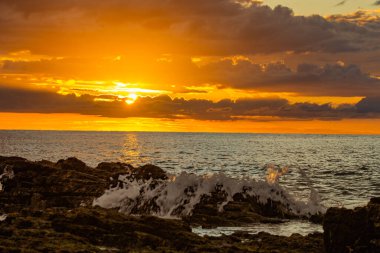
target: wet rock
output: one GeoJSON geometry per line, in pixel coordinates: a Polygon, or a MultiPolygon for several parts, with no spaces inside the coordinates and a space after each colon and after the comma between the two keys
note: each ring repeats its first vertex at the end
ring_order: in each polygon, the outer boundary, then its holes
{"type": "Polygon", "coordinates": [[[327,253],[338,253],[365,252],[372,253],[380,252],[380,203],[380,198],[373,198],[366,207],[359,207],[352,210],[341,208],[332,208],[328,209],[323,221],[324,235],[324,241],[327,253]]]}
{"type": "Polygon", "coordinates": [[[86,164],[80,160],[74,157],[69,157],[71,158],[63,159],[60,160],[55,164],[62,169],[66,170],[70,170],[74,169],[82,171],[86,171],[88,168],[86,164]]]}
{"type": "Polygon", "coordinates": [[[0,172],[8,168],[12,168],[13,178],[5,177],[1,177],[2,190],[0,196],[0,212],[7,212],[16,211],[31,205],[35,209],[43,209],[47,207],[64,207],[71,208],[79,206],[82,202],[90,204],[94,198],[98,196],[108,188],[110,183],[110,177],[117,172],[122,174],[123,170],[108,170],[100,168],[91,168],[81,161],[75,158],[69,158],[65,160],[61,160],[56,163],[45,161],[33,162],[17,157],[0,157],[0,172]]]}
{"type": "Polygon", "coordinates": [[[48,208],[36,215],[35,211],[28,209],[24,209],[20,212],[9,214],[9,219],[0,223],[0,252],[10,252],[14,250],[32,252],[109,252],[113,251],[122,252],[257,252],[301,252],[323,252],[323,242],[321,234],[316,234],[305,237],[298,235],[293,235],[289,237],[274,236],[266,233],[260,233],[256,235],[251,235],[244,233],[236,233],[230,236],[214,237],[201,237],[192,233],[189,225],[180,220],[166,220],[148,216],[134,217],[124,215],[114,210],[109,210],[98,208],[77,208],[70,210],[63,208],[48,208]]]}
{"type": "Polygon", "coordinates": [[[215,190],[210,195],[206,195],[201,199],[200,203],[195,206],[193,211],[189,217],[182,217],[186,220],[193,224],[205,227],[222,226],[239,226],[252,223],[281,223],[282,219],[303,218],[299,216],[292,214],[286,206],[279,202],[268,199],[266,203],[260,202],[256,196],[244,196],[240,193],[235,194],[230,201],[220,208],[222,204],[226,202],[226,193],[216,187],[215,190]]]}
{"type": "Polygon", "coordinates": [[[143,166],[142,166],[132,171],[132,172],[131,176],[138,180],[148,180],[151,178],[157,180],[162,179],[160,180],[165,180],[168,178],[165,171],[160,168],[160,167],[154,165],[148,164],[143,166]]]}
{"type": "Polygon", "coordinates": [[[126,216],[113,210],[108,210],[97,208],[79,208],[71,210],[54,208],[52,209],[46,209],[42,216],[35,217],[34,212],[25,209],[19,213],[12,213],[8,219],[0,224],[0,252],[5,252],[10,249],[44,251],[48,252],[52,251],[63,250],[70,252],[86,251],[89,252],[99,252],[103,249],[112,249],[125,252],[132,251],[145,251],[149,252],[157,250],[188,251],[195,247],[207,243],[207,240],[192,233],[189,226],[179,220],[164,220],[153,217],[136,217],[126,216]]]}
{"type": "Polygon", "coordinates": [[[146,181],[150,179],[157,180],[164,180],[168,179],[166,172],[159,167],[154,165],[149,164],[136,168],[129,164],[123,163],[110,163],[104,162],[100,164],[95,168],[104,171],[113,172],[111,176],[111,183],[110,187],[112,188],[123,184],[119,180],[119,176],[121,175],[125,176],[127,180],[131,182],[135,180],[141,180],[146,181]]]}
{"type": "Polygon", "coordinates": [[[298,218],[301,217],[293,213],[289,210],[289,207],[283,204],[278,201],[274,201],[268,198],[266,203],[261,202],[258,198],[257,196],[244,196],[243,194],[239,193],[233,196],[234,201],[238,201],[239,202],[248,204],[251,210],[255,211],[257,213],[261,214],[262,216],[276,218],[285,218],[289,219],[294,218],[298,218]]]}
{"type": "Polygon", "coordinates": [[[252,206],[250,202],[246,202],[232,201],[225,205],[222,212],[218,209],[218,203],[203,200],[200,204],[196,205],[191,215],[187,217],[183,217],[183,219],[194,225],[199,226],[206,227],[229,226],[243,226],[247,224],[258,223],[280,223],[283,221],[281,219],[273,217],[266,217],[258,213],[252,206]]]}
{"type": "Polygon", "coordinates": [[[323,224],[324,214],[318,213],[320,214],[315,214],[310,216],[309,219],[310,222],[317,224],[323,224]]]}
{"type": "Polygon", "coordinates": [[[14,211],[30,205],[35,209],[43,209],[47,207],[62,207],[73,208],[81,205],[91,205],[93,199],[100,196],[104,191],[110,187],[115,187],[120,183],[118,179],[119,175],[127,175],[131,181],[136,180],[163,179],[167,179],[166,173],[159,167],[152,165],[147,165],[137,168],[125,163],[101,163],[95,168],[88,167],[85,163],[75,158],[62,159],[55,163],[44,161],[33,162],[19,157],[0,157],[0,172],[12,168],[12,178],[3,173],[0,179],[1,186],[0,205],[0,211],[5,212],[14,211]]]}
{"type": "Polygon", "coordinates": [[[31,198],[31,202],[30,205],[32,209],[37,210],[41,210],[46,208],[46,201],[44,200],[42,195],[38,193],[34,193],[31,198]]]}
{"type": "Polygon", "coordinates": [[[23,162],[27,161],[27,159],[15,156],[8,157],[0,156],[0,164],[7,163],[12,163],[23,162]]]}

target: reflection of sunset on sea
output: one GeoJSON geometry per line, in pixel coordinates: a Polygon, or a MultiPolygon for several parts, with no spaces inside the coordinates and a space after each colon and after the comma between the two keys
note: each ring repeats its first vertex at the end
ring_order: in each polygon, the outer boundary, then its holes
{"type": "Polygon", "coordinates": [[[20,1],[7,1],[0,2],[1,23],[0,57],[0,121],[13,120],[1,125],[0,129],[55,129],[165,131],[267,132],[292,133],[380,133],[376,126],[380,117],[380,74],[377,60],[380,56],[379,43],[379,14],[378,5],[365,1],[358,10],[356,1],[344,1],[336,5],[326,0],[310,4],[293,1],[270,0],[266,1],[227,0],[189,1],[115,0],[108,4],[101,1],[58,2],[34,1],[33,5],[20,1]],[[32,117],[36,122],[24,120],[32,117]]]}

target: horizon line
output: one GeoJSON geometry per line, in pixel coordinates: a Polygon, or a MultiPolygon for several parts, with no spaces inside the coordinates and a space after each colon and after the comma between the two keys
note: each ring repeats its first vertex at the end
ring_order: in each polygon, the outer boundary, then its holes
{"type": "Polygon", "coordinates": [[[84,132],[117,133],[180,133],[187,134],[185,133],[192,134],[241,134],[264,135],[336,135],[359,136],[380,136],[380,133],[317,133],[319,132],[313,133],[306,133],[286,132],[282,133],[268,132],[222,132],[224,131],[219,132],[197,131],[159,131],[161,130],[154,131],[132,130],[79,130],[81,129],[75,130],[69,129],[65,130],[53,129],[0,129],[0,131],[15,131],[22,132],[20,131],[39,132],[44,132],[42,131],[51,132],[84,132]]]}

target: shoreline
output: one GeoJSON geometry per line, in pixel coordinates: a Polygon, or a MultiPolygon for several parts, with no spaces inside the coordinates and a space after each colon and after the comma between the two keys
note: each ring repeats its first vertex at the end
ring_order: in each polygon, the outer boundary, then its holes
{"type": "MultiPolygon", "coordinates": [[[[354,226],[368,224],[368,220],[362,220],[366,217],[375,225],[380,219],[380,201],[374,198],[368,206],[352,210],[336,208],[330,208],[325,215],[310,216],[314,222],[323,223],[325,234],[317,233],[304,236],[294,234],[289,237],[272,235],[263,232],[253,235],[243,232],[236,232],[231,235],[218,237],[199,236],[191,232],[191,226],[199,225],[204,227],[227,226],[239,226],[244,224],[263,223],[281,223],[283,218],[304,219],[289,212],[289,208],[280,201],[271,199],[264,203],[253,197],[235,193],[232,199],[224,206],[222,212],[218,212],[218,204],[224,201],[223,191],[213,191],[210,197],[202,197],[189,215],[183,215],[181,220],[165,219],[150,216],[150,211],[157,207],[152,201],[140,202],[132,208],[130,213],[122,212],[115,207],[106,209],[92,205],[94,200],[102,196],[104,192],[133,178],[149,184],[145,186],[155,189],[168,179],[165,172],[157,166],[147,165],[136,168],[122,163],[102,163],[93,169],[76,158],[69,158],[55,163],[47,161],[32,162],[22,158],[0,156],[0,182],[2,186],[0,193],[0,214],[6,214],[6,218],[0,222],[0,247],[2,251],[20,250],[21,244],[17,244],[21,239],[28,242],[27,247],[34,250],[35,245],[40,244],[37,252],[45,250],[64,250],[68,252],[127,251],[125,250],[152,252],[158,251],[187,252],[213,251],[218,252],[272,252],[276,250],[284,252],[319,252],[339,252],[336,247],[342,247],[341,242],[335,237],[342,233],[349,233],[343,246],[379,249],[378,228],[374,226],[363,228],[366,233],[361,233],[367,238],[361,238],[359,245],[350,245],[357,242],[357,235],[350,241],[355,231],[342,231],[348,217],[354,217],[354,226]],[[119,181],[119,175],[129,175],[126,181],[119,181]],[[326,239],[326,230],[333,236],[326,239]],[[363,211],[367,216],[362,216],[363,211]]],[[[184,207],[178,205],[179,214],[184,207]]]]}

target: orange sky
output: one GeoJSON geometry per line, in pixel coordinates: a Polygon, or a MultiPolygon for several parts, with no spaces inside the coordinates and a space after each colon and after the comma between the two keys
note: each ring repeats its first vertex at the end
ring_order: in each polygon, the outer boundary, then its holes
{"type": "Polygon", "coordinates": [[[230,121],[221,123],[217,121],[185,120],[152,119],[148,118],[112,119],[93,116],[85,116],[74,114],[38,114],[30,113],[26,114],[10,113],[0,113],[0,117],[2,124],[1,129],[6,130],[22,130],[26,129],[35,130],[64,130],[87,131],[150,131],[179,132],[212,132],[265,133],[302,133],[311,134],[315,133],[324,134],[380,134],[380,119],[362,120],[319,121],[321,120],[303,121],[250,122],[244,121],[230,121]]]}
{"type": "Polygon", "coordinates": [[[346,133],[371,134],[380,132],[376,127],[380,118],[380,73],[379,56],[380,9],[368,2],[359,10],[353,2],[328,10],[329,3],[313,1],[306,6],[296,5],[295,1],[265,1],[219,0],[192,0],[176,1],[144,0],[84,1],[52,1],[36,0],[32,2],[4,0],[0,2],[0,30],[0,129],[105,130],[128,131],[175,131],[305,133],[346,133]],[[288,4],[297,11],[295,15],[289,7],[275,7],[277,4],[288,4]],[[321,15],[306,16],[315,11],[321,15]]]}

